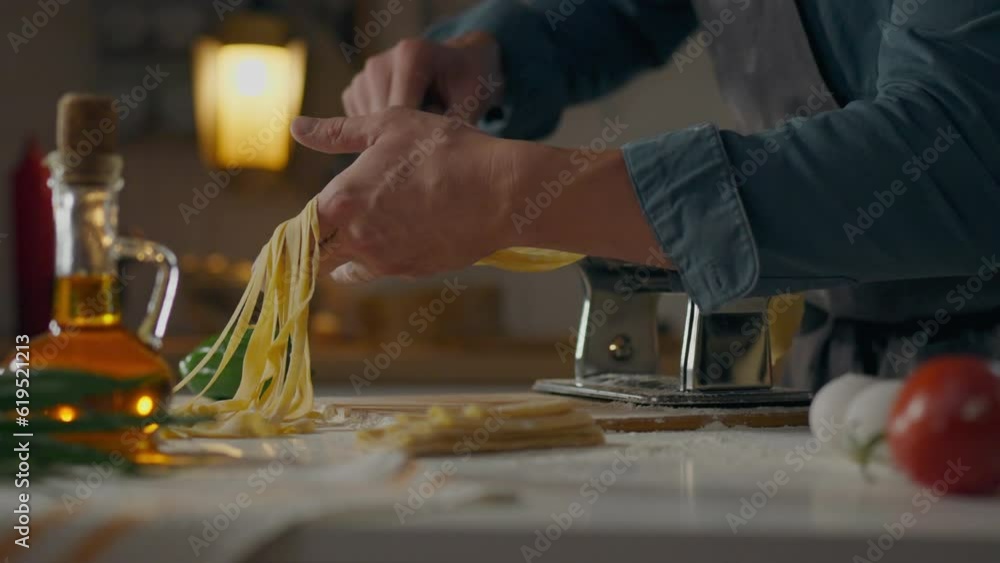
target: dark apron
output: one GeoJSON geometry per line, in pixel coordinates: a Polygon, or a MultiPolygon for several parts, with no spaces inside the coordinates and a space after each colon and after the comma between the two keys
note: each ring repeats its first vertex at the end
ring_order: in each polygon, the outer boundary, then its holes
{"type": "MultiPolygon", "coordinates": [[[[948,304],[945,295],[968,278],[944,278],[863,284],[806,293],[806,309],[801,329],[786,360],[784,383],[814,389],[846,371],[857,371],[891,377],[904,376],[915,362],[928,355],[948,350],[987,350],[999,319],[1000,293],[984,291],[966,304],[959,316],[948,304]],[[949,315],[943,323],[936,317],[942,311],[949,315]]],[[[795,0],[692,0],[700,22],[712,22],[717,32],[701,31],[703,45],[711,34],[711,51],[722,96],[735,115],[742,134],[774,128],[806,107],[809,116],[839,108],[833,96],[818,96],[816,92],[829,92],[815,60],[795,0]]]]}

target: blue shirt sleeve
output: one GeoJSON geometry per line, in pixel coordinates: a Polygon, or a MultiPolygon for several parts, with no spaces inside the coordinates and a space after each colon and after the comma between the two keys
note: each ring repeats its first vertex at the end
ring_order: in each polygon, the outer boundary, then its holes
{"type": "MultiPolygon", "coordinates": [[[[987,263],[993,265],[1000,236],[1000,74],[1000,9],[992,2],[925,2],[916,11],[908,9],[912,0],[896,0],[891,7],[909,15],[903,22],[870,21],[883,31],[879,48],[857,52],[859,57],[877,57],[877,91],[838,110],[791,121],[782,127],[745,136],[707,123],[625,145],[623,151],[637,197],[664,250],[677,266],[680,285],[704,311],[711,311],[733,299],[853,283],[974,275],[987,263]],[[740,169],[753,161],[749,175],[740,169]]],[[[507,137],[536,138],[552,131],[564,106],[599,96],[645,68],[661,64],[696,24],[688,2],[625,1],[588,2],[491,0],[431,32],[432,37],[445,37],[476,29],[492,32],[501,45],[509,84],[502,118],[484,125],[493,132],[507,137]],[[575,14],[562,14],[559,5],[575,5],[575,14]]]]}
{"type": "Polygon", "coordinates": [[[689,0],[589,0],[582,2],[566,0],[487,0],[459,17],[432,28],[428,34],[430,38],[441,39],[476,30],[490,32],[500,44],[506,81],[504,101],[499,117],[481,123],[482,127],[493,134],[509,138],[536,139],[551,133],[556,127],[564,107],[595,98],[619,86],[640,71],[664,64],[675,47],[696,27],[695,16],[689,0]]]}
{"type": "Polygon", "coordinates": [[[884,32],[878,52],[877,95],[850,103],[841,109],[794,121],[780,128],[745,136],[707,124],[626,145],[623,150],[636,192],[665,252],[676,264],[685,289],[703,310],[711,310],[735,298],[853,283],[975,275],[987,264],[994,263],[1000,236],[1000,117],[1000,9],[991,3],[927,2],[903,23],[878,22],[884,32]]]}

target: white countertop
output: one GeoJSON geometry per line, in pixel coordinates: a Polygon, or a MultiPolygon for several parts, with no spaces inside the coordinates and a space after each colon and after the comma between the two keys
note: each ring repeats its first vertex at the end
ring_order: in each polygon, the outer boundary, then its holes
{"type": "MultiPolygon", "coordinates": [[[[608,445],[600,448],[425,459],[406,466],[403,478],[396,477],[404,460],[394,456],[367,458],[352,449],[352,432],[334,431],[276,441],[256,440],[201,441],[247,458],[239,464],[188,470],[159,479],[111,478],[101,483],[82,504],[88,515],[127,511],[146,515],[147,535],[132,538],[133,543],[163,544],[146,550],[143,561],[223,561],[223,552],[238,553],[241,543],[268,543],[248,560],[256,562],[470,562],[529,561],[561,562],[724,561],[810,562],[875,560],[866,553],[882,541],[883,562],[1000,561],[1000,499],[936,498],[882,467],[874,469],[874,482],[867,482],[852,464],[812,439],[806,429],[711,429],[689,432],[608,435],[608,445]],[[188,543],[241,492],[251,502],[197,558],[188,543]],[[899,540],[889,536],[886,526],[903,531],[899,540]],[[278,461],[289,451],[295,452],[291,462],[278,461]],[[910,527],[898,524],[908,512],[910,527]],[[538,539],[547,532],[555,541],[538,539]]],[[[37,501],[32,513],[43,514],[42,503],[57,514],[63,512],[64,494],[80,484],[72,478],[45,483],[48,500],[37,501]]],[[[95,561],[118,561],[112,555],[95,561]]],[[[112,553],[133,553],[124,547],[112,553]]]]}
{"type": "MultiPolygon", "coordinates": [[[[873,470],[874,482],[867,482],[853,464],[825,448],[809,455],[810,435],[806,429],[708,431],[609,435],[609,448],[473,457],[465,461],[454,459],[453,483],[471,481],[515,496],[448,509],[380,511],[366,516],[350,515],[309,523],[275,547],[286,556],[302,556],[302,561],[536,561],[664,561],[672,558],[682,562],[747,561],[790,562],[853,561],[854,554],[873,561],[865,552],[882,541],[883,561],[940,562],[960,554],[961,561],[1000,562],[1000,499],[938,498],[884,468],[873,470]],[[336,546],[319,559],[309,546],[336,546]],[[556,540],[549,545],[538,537],[547,530],[556,540]],[[890,528],[903,532],[898,540],[888,535],[890,528]],[[785,484],[774,487],[765,483],[777,479],[785,484]],[[755,513],[742,504],[758,504],[755,513]]],[[[407,489],[429,491],[434,475],[446,468],[444,457],[422,461],[407,489]]],[[[260,561],[274,561],[273,551],[261,555],[260,561]]]]}

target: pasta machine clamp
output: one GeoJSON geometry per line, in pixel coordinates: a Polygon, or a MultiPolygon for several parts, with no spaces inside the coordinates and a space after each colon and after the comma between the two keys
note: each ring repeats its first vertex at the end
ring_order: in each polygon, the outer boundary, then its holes
{"type": "Polygon", "coordinates": [[[665,272],[640,265],[588,258],[579,263],[585,290],[585,296],[575,351],[575,379],[539,379],[534,386],[535,391],[658,406],[719,407],[796,406],[809,405],[810,391],[774,386],[767,297],[744,298],[728,304],[712,314],[702,314],[697,305],[688,300],[678,376],[660,374],[658,368],[660,362],[657,332],[657,306],[661,295],[672,292],[665,272]]]}

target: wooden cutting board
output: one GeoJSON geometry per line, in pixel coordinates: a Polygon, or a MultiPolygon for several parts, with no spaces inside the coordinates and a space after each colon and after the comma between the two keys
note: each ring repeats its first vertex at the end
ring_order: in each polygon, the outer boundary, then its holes
{"type": "MultiPolygon", "coordinates": [[[[592,415],[603,429],[612,431],[639,432],[681,430],[695,430],[706,426],[747,427],[762,428],[808,425],[808,407],[763,407],[751,409],[637,406],[624,403],[607,402],[573,398],[566,398],[580,404],[581,408],[592,415]]],[[[472,404],[498,405],[554,397],[552,395],[529,392],[517,393],[476,393],[409,395],[391,395],[368,397],[334,397],[331,402],[335,405],[348,408],[355,412],[389,414],[424,411],[432,405],[457,406],[472,404]]]]}

